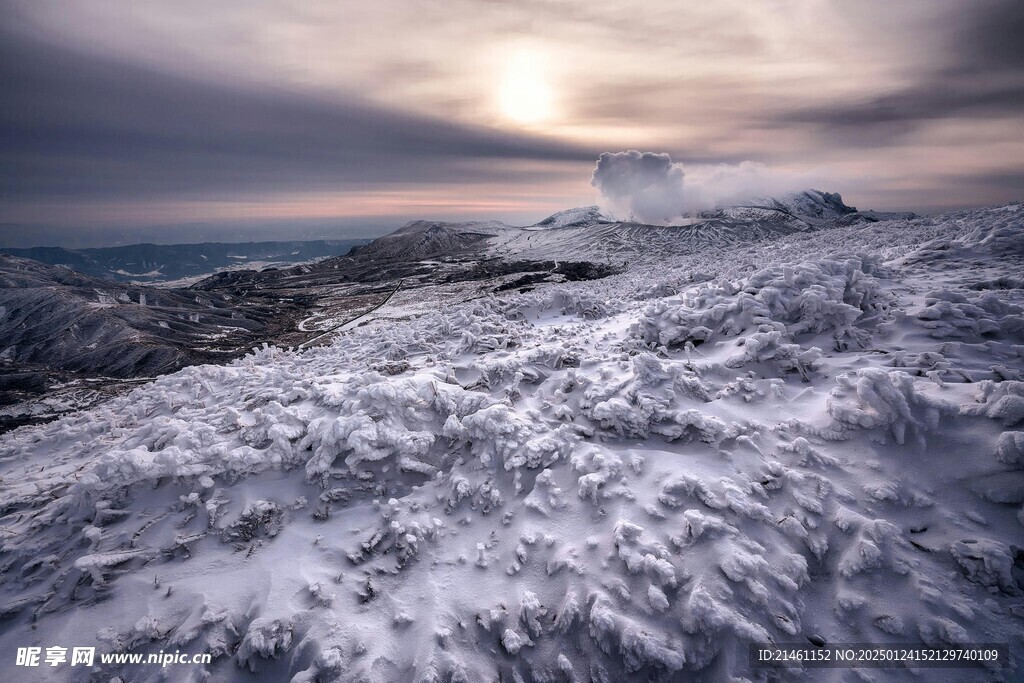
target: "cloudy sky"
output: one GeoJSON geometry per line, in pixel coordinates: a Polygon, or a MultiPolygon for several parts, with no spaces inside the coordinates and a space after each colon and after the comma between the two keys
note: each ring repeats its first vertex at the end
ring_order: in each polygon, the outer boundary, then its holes
{"type": "Polygon", "coordinates": [[[933,210],[1021,199],[1024,186],[1024,6],[1019,0],[721,0],[709,4],[671,0],[399,0],[363,3],[328,0],[0,0],[0,243],[95,243],[150,240],[243,239],[379,233],[417,216],[444,219],[498,218],[526,224],[556,210],[597,201],[590,177],[599,153],[632,149],[666,154],[696,176],[747,162],[784,181],[838,192],[859,208],[933,210]]]}

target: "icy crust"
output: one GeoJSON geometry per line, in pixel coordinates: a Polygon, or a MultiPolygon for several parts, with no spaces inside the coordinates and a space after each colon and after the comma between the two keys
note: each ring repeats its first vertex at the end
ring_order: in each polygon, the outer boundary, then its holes
{"type": "MultiPolygon", "coordinates": [[[[330,347],[299,352],[263,348],[229,366],[190,367],[87,412],[8,434],[2,444],[1,647],[96,644],[102,652],[210,652],[213,665],[177,668],[174,677],[314,681],[552,681],[816,679],[812,670],[750,670],[745,646],[755,642],[1008,642],[1014,660],[1009,670],[860,671],[869,680],[1014,680],[1024,651],[1024,459],[1024,359],[1013,321],[1024,293],[1012,288],[977,290],[979,275],[996,282],[1019,271],[1021,255],[1010,248],[1021,229],[1019,209],[1004,209],[803,234],[608,278],[486,299],[354,330],[330,347]],[[937,339],[921,314],[940,301],[978,307],[993,324],[937,339]]],[[[158,667],[65,668],[58,676],[160,680],[158,667]]],[[[54,674],[21,669],[19,681],[54,674]]]]}

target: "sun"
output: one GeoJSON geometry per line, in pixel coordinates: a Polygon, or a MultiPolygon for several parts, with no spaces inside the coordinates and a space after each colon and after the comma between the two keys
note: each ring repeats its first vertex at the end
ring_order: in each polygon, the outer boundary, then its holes
{"type": "Polygon", "coordinates": [[[543,60],[538,52],[520,50],[510,55],[499,82],[498,97],[498,105],[501,115],[505,118],[520,125],[535,125],[550,120],[553,113],[553,97],[552,90],[547,80],[543,60]]]}

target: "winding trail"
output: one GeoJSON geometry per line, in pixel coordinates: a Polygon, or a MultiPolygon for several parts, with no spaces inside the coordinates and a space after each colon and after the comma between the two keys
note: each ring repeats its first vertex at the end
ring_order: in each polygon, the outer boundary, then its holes
{"type": "Polygon", "coordinates": [[[325,336],[340,330],[350,329],[349,326],[357,322],[386,305],[399,290],[404,282],[404,279],[399,281],[395,289],[391,291],[385,299],[378,304],[358,315],[315,335],[315,336],[300,344],[298,348],[303,349],[313,342],[325,336]]]}

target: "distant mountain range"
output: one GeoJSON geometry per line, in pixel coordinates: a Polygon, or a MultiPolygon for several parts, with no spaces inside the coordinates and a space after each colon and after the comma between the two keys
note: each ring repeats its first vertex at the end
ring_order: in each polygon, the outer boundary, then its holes
{"type": "Polygon", "coordinates": [[[44,421],[70,408],[91,404],[114,392],[130,388],[133,378],[155,376],[200,363],[221,363],[236,357],[265,341],[276,341],[294,328],[312,302],[301,297],[236,297],[229,293],[156,288],[85,275],[71,269],[0,253],[0,431],[38,420],[44,421]]]}
{"type": "Polygon", "coordinates": [[[55,371],[80,372],[89,375],[124,378],[165,373],[196,362],[215,362],[248,350],[254,344],[269,339],[279,323],[288,326],[286,311],[297,308],[289,302],[274,302],[270,307],[257,300],[242,301],[229,295],[180,289],[166,289],[118,283],[10,255],[0,254],[0,357],[0,361],[55,371]]]}
{"type": "Polygon", "coordinates": [[[262,268],[293,264],[347,254],[352,248],[370,241],[366,239],[345,240],[287,241],[241,243],[207,243],[170,245],[142,244],[100,248],[66,249],[58,247],[0,248],[0,252],[50,265],[65,266],[85,275],[123,282],[158,283],[201,277],[222,271],[243,268],[262,268]]]}

